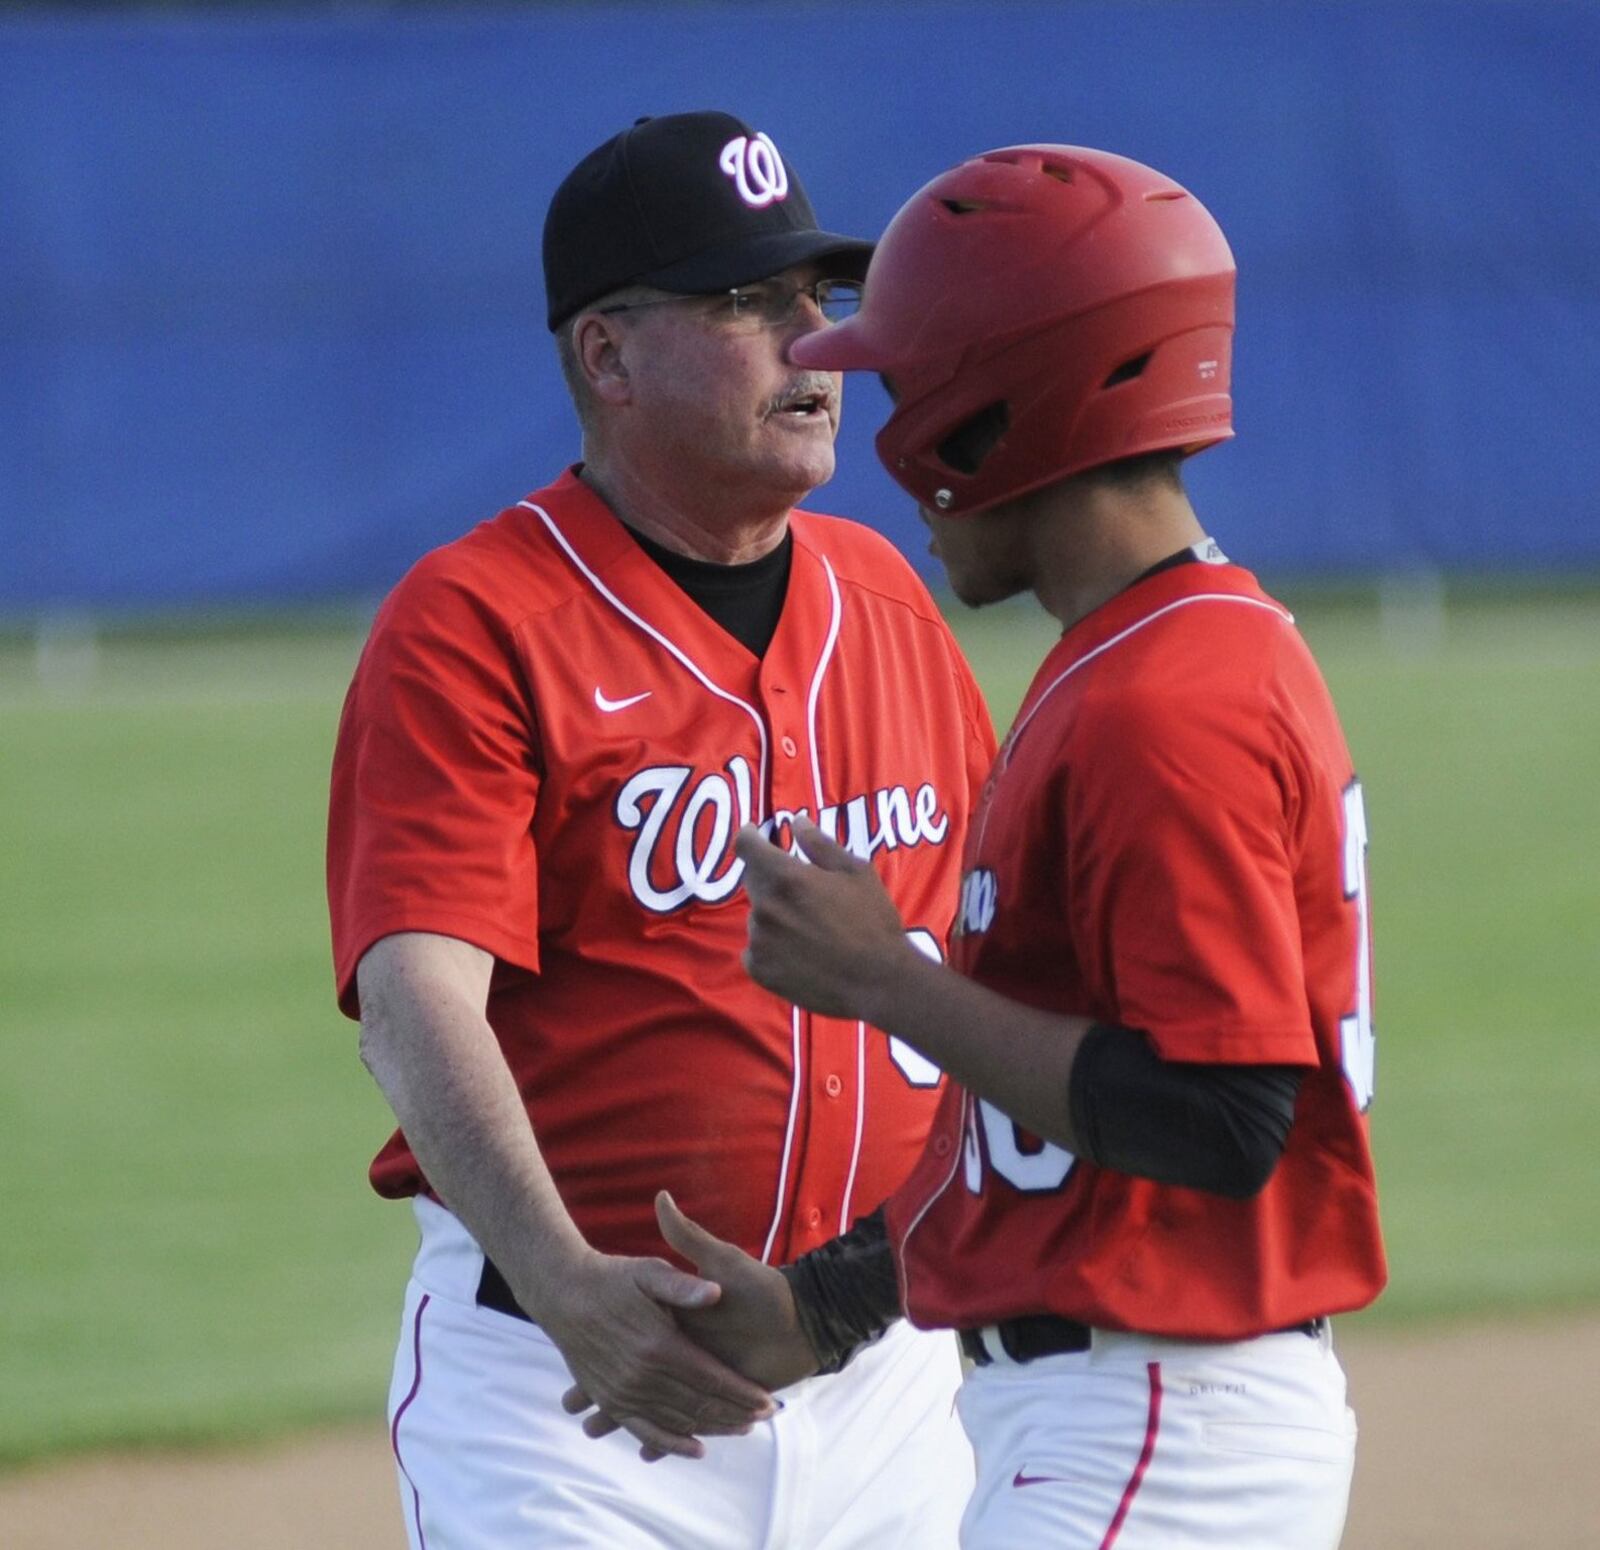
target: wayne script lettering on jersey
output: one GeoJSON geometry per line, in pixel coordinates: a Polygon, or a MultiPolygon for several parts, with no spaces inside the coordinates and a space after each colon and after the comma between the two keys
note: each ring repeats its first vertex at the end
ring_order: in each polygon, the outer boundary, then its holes
{"type": "MultiPolygon", "coordinates": [[[[745,864],[733,855],[733,840],[739,828],[753,821],[753,777],[750,762],[734,755],[721,770],[709,771],[691,784],[694,768],[679,764],[654,765],[641,770],[624,782],[615,804],[615,818],[626,831],[636,834],[627,871],[631,891],[644,907],[656,913],[671,913],[693,900],[714,904],[730,896],[740,883],[745,864]]],[[[950,821],[931,782],[911,792],[903,785],[883,787],[821,810],[814,819],[819,829],[865,861],[881,849],[943,844],[950,821]]],[[[813,816],[804,808],[797,811],[778,809],[759,825],[768,838],[778,837],[796,818],[813,816]]]]}

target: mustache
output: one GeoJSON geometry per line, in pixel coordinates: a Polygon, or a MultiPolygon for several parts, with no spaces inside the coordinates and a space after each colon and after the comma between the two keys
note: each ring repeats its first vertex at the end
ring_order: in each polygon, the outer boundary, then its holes
{"type": "Polygon", "coordinates": [[[798,375],[789,382],[782,391],[770,399],[765,413],[770,414],[780,412],[805,399],[814,399],[830,409],[836,406],[838,397],[834,381],[828,373],[810,372],[798,375]]]}

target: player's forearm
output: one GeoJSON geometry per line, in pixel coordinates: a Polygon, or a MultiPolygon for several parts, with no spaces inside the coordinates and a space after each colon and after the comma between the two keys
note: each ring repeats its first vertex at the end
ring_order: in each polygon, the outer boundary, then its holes
{"type": "Polygon", "coordinates": [[[1288,1141],[1302,1072],[1287,1066],[1177,1063],[1162,1060],[1141,1031],[1041,1012],[1010,1000],[924,959],[887,975],[874,995],[882,1004],[871,1020],[935,1060],[958,1081],[1042,1138],[1117,1171],[1235,1198],[1247,1198],[1264,1187],[1288,1141]]]}
{"type": "Polygon", "coordinates": [[[921,1051],[961,1082],[1037,1133],[1074,1150],[1067,1081],[1087,1020],[1052,1016],[1016,1003],[924,957],[907,938],[904,923],[877,874],[804,819],[796,819],[792,830],[801,855],[786,854],[753,827],[742,830],[736,842],[751,908],[745,964],[758,983],[812,1010],[835,1016],[859,1017],[921,1051]]]}
{"type": "Polygon", "coordinates": [[[1068,1097],[1072,1067],[1091,1020],[1048,1013],[1019,1003],[913,951],[898,954],[876,978],[863,1007],[866,1020],[926,1055],[964,1087],[986,1099],[1037,1136],[1079,1152],[1068,1097]]]}
{"type": "Polygon", "coordinates": [[[749,829],[738,840],[751,912],[746,963],[758,983],[818,1012],[862,1018],[923,1052],[966,1087],[1037,1135],[1107,1168],[1232,1196],[1245,1197],[1262,1187],[1280,1156],[1293,1120],[1298,1075],[1293,1069],[1166,1062],[1142,1031],[1036,1010],[930,961],[910,946],[900,918],[876,874],[801,819],[794,830],[809,867],[749,829]]]}
{"type": "MultiPolygon", "coordinates": [[[[511,1282],[521,1301],[539,1303],[548,1290],[561,1286],[573,1264],[592,1253],[565,1209],[541,1154],[520,1097],[491,1029],[469,998],[456,996],[438,986],[370,989],[363,983],[362,1057],[392,1107],[426,1178],[511,1282]]],[[[538,1306],[525,1309],[538,1319],[538,1306]]]]}

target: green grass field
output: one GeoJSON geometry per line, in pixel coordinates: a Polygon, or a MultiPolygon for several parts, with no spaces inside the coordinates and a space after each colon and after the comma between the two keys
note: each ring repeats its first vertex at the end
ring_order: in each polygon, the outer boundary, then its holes
{"type": "MultiPolygon", "coordinates": [[[[93,653],[65,641],[39,662],[31,642],[0,639],[0,1136],[5,1199],[0,1237],[0,1462],[107,1442],[214,1440],[380,1410],[411,1234],[409,1214],[368,1194],[364,1165],[387,1130],[386,1108],[357,1061],[354,1030],[333,1011],[321,875],[322,817],[331,734],[359,639],[346,628],[251,626],[109,636],[93,653]]],[[[1378,981],[1379,1087],[1373,1120],[1395,1279],[1374,1319],[1600,1303],[1600,1196],[1591,1126],[1600,1106],[1600,1015],[1593,1009],[1600,922],[1600,595],[1464,597],[1442,616],[1396,613],[1284,589],[1331,680],[1368,793],[1378,981]]],[[[1003,728],[1049,638],[1048,621],[1012,608],[955,617],[1003,728]]]]}

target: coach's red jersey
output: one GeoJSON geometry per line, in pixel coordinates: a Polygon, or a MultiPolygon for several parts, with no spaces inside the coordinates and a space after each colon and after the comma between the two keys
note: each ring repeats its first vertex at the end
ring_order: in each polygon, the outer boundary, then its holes
{"type": "MultiPolygon", "coordinates": [[[[993,735],[975,683],[926,590],[888,542],[857,524],[797,511],[787,599],[768,651],[758,660],[680,591],[584,484],[571,474],[419,562],[382,607],[345,703],[333,772],[327,873],[340,1006],[357,1016],[356,966],[370,945],[391,932],[426,931],[468,940],[496,957],[488,1013],[563,1199],[589,1242],[608,1253],[661,1253],[652,1198],[666,1186],[690,1214],[755,1255],[786,1260],[838,1232],[900,1185],[918,1155],[938,1100],[939,1074],[915,1053],[851,1023],[806,1014],[754,984],[741,966],[748,914],[733,837],[744,822],[772,823],[782,844],[790,817],[807,813],[880,871],[908,924],[943,948],[955,910],[967,816],[993,755],[993,735]]],[[[395,1133],[370,1170],[379,1194],[404,1197],[427,1187],[402,1134],[395,1133]]]]}
{"type": "Polygon", "coordinates": [[[1103,1169],[1022,1131],[991,1105],[953,1088],[945,1096],[927,1152],[889,1211],[911,1319],[922,1326],[972,1327],[1045,1310],[1101,1327],[1198,1338],[1241,1338],[1369,1303],[1386,1280],[1364,1110],[1371,1096],[1372,1039],[1362,797],[1328,691],[1290,616],[1242,568],[1188,563],[1151,574],[1069,629],[1038,671],[974,817],[952,962],[999,993],[1040,1008],[1145,1030],[1164,1059],[1187,1062],[1295,1064],[1307,1068],[1286,1150],[1263,1192],[1241,1201],[1103,1169]]]}

